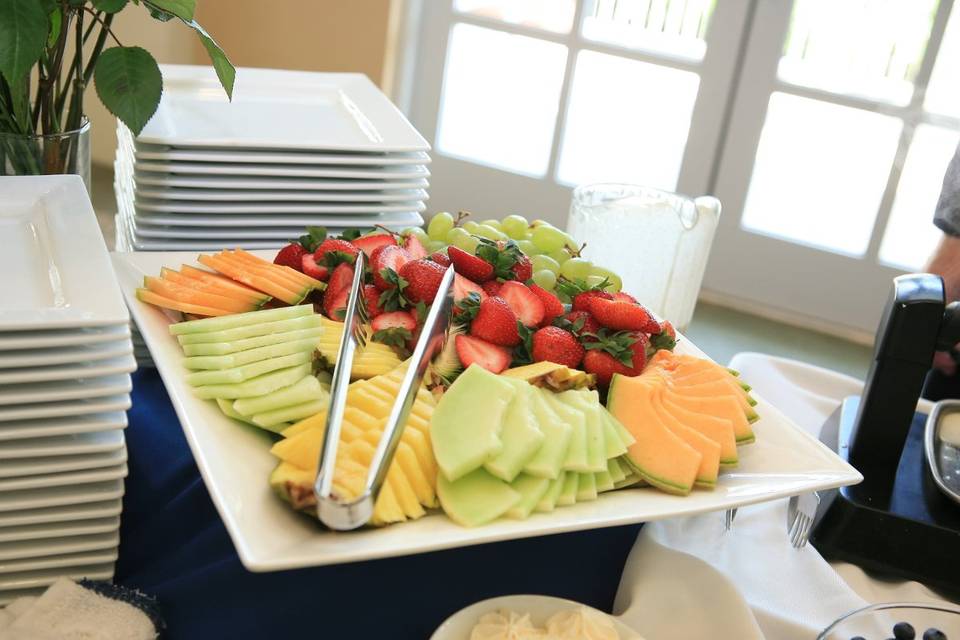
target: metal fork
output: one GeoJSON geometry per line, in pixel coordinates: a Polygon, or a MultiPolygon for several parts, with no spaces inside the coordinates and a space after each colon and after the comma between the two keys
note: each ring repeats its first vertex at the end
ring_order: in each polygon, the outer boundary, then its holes
{"type": "Polygon", "coordinates": [[[733,508],[735,509],[730,509],[725,512],[725,519],[724,523],[725,531],[729,531],[732,527],[732,525],[737,514],[737,508],[733,508]]]}
{"type": "Polygon", "coordinates": [[[788,504],[787,525],[788,536],[794,548],[803,548],[807,544],[812,526],[815,519],[820,502],[819,493],[814,492],[791,497],[788,504]]]}

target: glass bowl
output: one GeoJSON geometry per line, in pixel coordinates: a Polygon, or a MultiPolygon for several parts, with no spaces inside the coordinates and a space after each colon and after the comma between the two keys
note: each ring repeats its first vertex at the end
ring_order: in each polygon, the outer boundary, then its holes
{"type": "Polygon", "coordinates": [[[916,640],[960,640],[960,607],[947,604],[929,603],[881,603],[864,607],[845,614],[832,623],[817,636],[817,640],[850,640],[860,638],[867,640],[884,640],[890,638],[911,637],[908,635],[895,635],[894,626],[898,623],[907,623],[913,628],[916,640]],[[932,630],[939,630],[943,635],[932,634],[932,630]]]}

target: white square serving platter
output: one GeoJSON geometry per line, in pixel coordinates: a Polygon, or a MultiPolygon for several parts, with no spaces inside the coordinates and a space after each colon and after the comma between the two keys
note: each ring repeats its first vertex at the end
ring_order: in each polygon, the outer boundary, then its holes
{"type": "MultiPolygon", "coordinates": [[[[381,528],[342,533],[327,531],[304,515],[295,513],[274,495],[268,485],[268,477],[277,462],[268,451],[272,439],[266,434],[244,427],[222,415],[214,402],[196,399],[185,379],[180,347],[168,330],[169,319],[160,311],[136,300],[135,293],[145,274],[157,274],[162,266],[178,266],[196,259],[191,253],[133,253],[113,255],[122,289],[168,391],[204,481],[245,566],[252,571],[270,571],[392,557],[498,541],[620,525],[726,509],[859,482],[863,476],[759,397],[756,409],[762,418],[753,425],[758,442],[740,448],[740,466],[722,475],[715,491],[696,491],[685,497],[671,496],[649,488],[620,490],[604,494],[595,501],[562,508],[548,514],[535,514],[525,521],[501,520],[479,528],[463,528],[437,512],[416,521],[381,528]]],[[[704,355],[685,338],[677,349],[683,352],[704,355]]]]}

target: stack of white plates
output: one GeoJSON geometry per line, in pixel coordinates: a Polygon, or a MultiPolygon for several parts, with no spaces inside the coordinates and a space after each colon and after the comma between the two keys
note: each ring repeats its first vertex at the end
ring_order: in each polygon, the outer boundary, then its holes
{"type": "Polygon", "coordinates": [[[324,226],[334,233],[350,228],[367,228],[379,224],[396,230],[422,224],[428,185],[429,145],[381,91],[361,74],[318,73],[238,68],[232,103],[226,98],[211,67],[168,65],[163,67],[164,90],[159,109],[138,137],[120,123],[115,166],[118,250],[216,250],[226,247],[273,248],[301,235],[306,225],[324,226]]]}
{"type": "Polygon", "coordinates": [[[76,176],[0,177],[0,296],[0,605],[28,592],[41,590],[61,576],[110,579],[117,554],[123,480],[127,471],[123,430],[130,405],[131,373],[136,368],[128,316],[98,224],[81,179],[76,176]]]}

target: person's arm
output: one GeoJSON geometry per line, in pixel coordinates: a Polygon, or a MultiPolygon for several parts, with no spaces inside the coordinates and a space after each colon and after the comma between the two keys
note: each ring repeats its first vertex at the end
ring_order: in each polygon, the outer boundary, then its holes
{"type": "MultiPolygon", "coordinates": [[[[960,145],[956,151],[946,171],[933,223],[944,232],[938,245],[924,269],[929,273],[940,275],[944,281],[946,302],[960,300],[960,145]]],[[[954,375],[957,370],[957,362],[947,352],[939,352],[935,355],[934,367],[949,375],[954,375]]]]}

